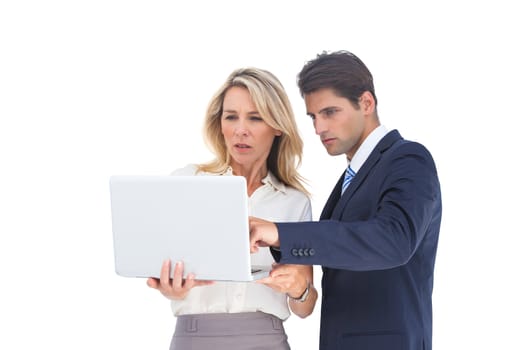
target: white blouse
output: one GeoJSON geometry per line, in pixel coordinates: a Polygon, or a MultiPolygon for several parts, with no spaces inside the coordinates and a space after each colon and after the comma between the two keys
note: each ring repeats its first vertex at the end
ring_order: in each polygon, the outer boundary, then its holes
{"type": "MultiPolygon", "coordinates": [[[[274,315],[284,320],[290,316],[286,294],[278,292],[264,285],[251,282],[229,282],[217,281],[210,286],[193,287],[184,300],[175,300],[170,303],[175,316],[189,314],[254,312],[259,311],[274,315]]],[[[269,173],[262,181],[264,185],[260,187],[248,198],[249,215],[275,222],[300,221],[311,221],[311,204],[309,199],[304,193],[283,185],[273,174],[269,173]]],[[[260,249],[258,253],[252,254],[252,263],[257,265],[272,264],[274,260],[268,248],[260,249]]],[[[209,173],[197,172],[197,167],[192,164],[173,172],[172,175],[217,175],[209,173]]],[[[228,169],[223,175],[232,175],[232,168],[228,169]]]]}

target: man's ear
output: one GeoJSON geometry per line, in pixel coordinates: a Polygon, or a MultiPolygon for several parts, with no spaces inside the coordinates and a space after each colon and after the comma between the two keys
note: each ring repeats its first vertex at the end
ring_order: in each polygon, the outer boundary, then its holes
{"type": "Polygon", "coordinates": [[[372,114],[375,110],[375,101],[373,95],[368,91],[364,91],[360,98],[360,106],[366,114],[372,114]]]}

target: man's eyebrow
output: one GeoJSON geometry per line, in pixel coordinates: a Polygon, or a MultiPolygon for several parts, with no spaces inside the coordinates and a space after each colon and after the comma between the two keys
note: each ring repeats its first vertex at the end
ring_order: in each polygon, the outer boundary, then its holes
{"type": "MultiPolygon", "coordinates": [[[[336,109],[339,107],[335,106],[327,106],[318,111],[317,114],[327,113],[326,112],[331,109],[336,109]]],[[[316,113],[307,111],[306,114],[306,115],[310,117],[314,117],[316,113]]]]}
{"type": "Polygon", "coordinates": [[[325,112],[331,109],[334,109],[338,107],[335,106],[329,106],[322,108],[318,113],[320,114],[325,112]]]}
{"type": "MultiPolygon", "coordinates": [[[[323,114],[332,109],[336,109],[338,107],[334,106],[327,106],[318,111],[317,114],[323,114]]],[[[314,117],[316,113],[311,112],[307,112],[306,114],[311,117],[314,117]]]]}

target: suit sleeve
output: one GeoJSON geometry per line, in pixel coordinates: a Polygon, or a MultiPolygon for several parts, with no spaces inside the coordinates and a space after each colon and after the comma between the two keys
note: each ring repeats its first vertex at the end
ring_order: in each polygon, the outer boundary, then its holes
{"type": "Polygon", "coordinates": [[[438,179],[434,163],[431,156],[423,146],[413,143],[402,146],[387,159],[381,175],[375,174],[373,179],[364,179],[361,194],[350,199],[351,205],[347,205],[340,219],[298,223],[277,223],[280,241],[280,263],[314,265],[358,271],[379,270],[397,267],[407,263],[423,240],[430,227],[441,218],[441,198],[438,179]],[[354,213],[364,208],[360,218],[356,218],[354,213]]]}
{"type": "MultiPolygon", "coordinates": [[[[312,219],[312,214],[311,203],[310,199],[306,196],[303,197],[305,198],[301,201],[297,201],[298,205],[302,206],[301,207],[300,214],[298,221],[304,222],[307,221],[311,221],[312,219]]],[[[270,247],[270,252],[272,255],[275,261],[279,261],[281,257],[280,252],[280,250],[272,247],[270,247]]]]}

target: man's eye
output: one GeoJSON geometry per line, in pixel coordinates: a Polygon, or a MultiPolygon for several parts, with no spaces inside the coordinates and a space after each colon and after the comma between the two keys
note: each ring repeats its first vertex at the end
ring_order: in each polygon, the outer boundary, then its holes
{"type": "Polygon", "coordinates": [[[327,116],[331,116],[336,113],[336,110],[334,109],[328,109],[325,111],[325,115],[327,116]]]}

